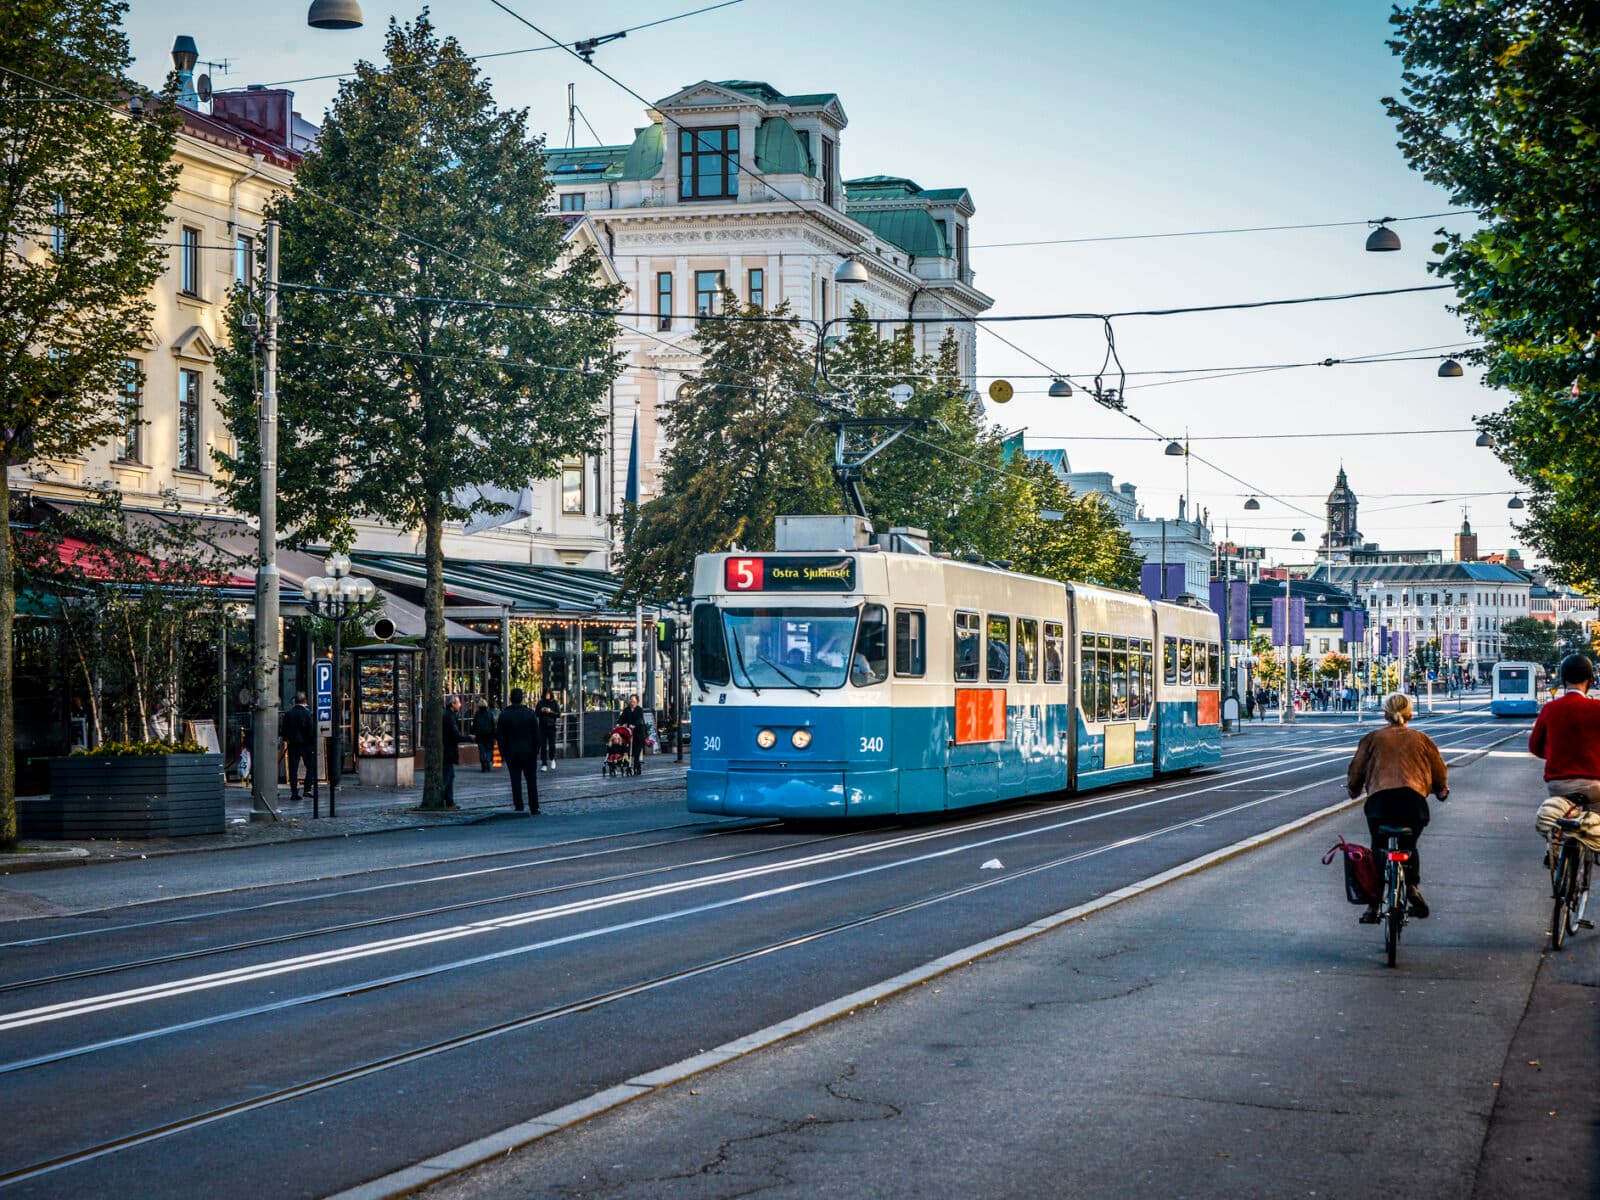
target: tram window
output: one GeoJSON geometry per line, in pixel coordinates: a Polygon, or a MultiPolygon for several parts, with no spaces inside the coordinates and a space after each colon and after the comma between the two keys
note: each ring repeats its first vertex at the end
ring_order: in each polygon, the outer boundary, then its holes
{"type": "Polygon", "coordinates": [[[926,672],[926,614],[921,610],[895,609],[895,672],[897,676],[922,677],[926,672]]]}
{"type": "Polygon", "coordinates": [[[1095,704],[1097,719],[1102,722],[1112,719],[1112,677],[1113,665],[1111,652],[1103,650],[1096,652],[1095,661],[1094,688],[1095,704]]]}
{"type": "MultiPolygon", "coordinates": [[[[1126,648],[1113,651],[1111,658],[1111,674],[1110,720],[1124,721],[1129,718],[1129,660],[1126,648]]],[[[1126,639],[1117,639],[1125,643],[1126,639]]]]}
{"type": "MultiPolygon", "coordinates": [[[[1080,680],[1079,703],[1085,722],[1093,722],[1098,719],[1095,707],[1096,653],[1093,649],[1085,648],[1080,655],[1080,680]]],[[[1092,644],[1092,637],[1086,635],[1083,641],[1087,644],[1092,644]]]]}
{"type": "Polygon", "coordinates": [[[1142,719],[1143,697],[1143,679],[1141,673],[1141,656],[1137,651],[1138,639],[1133,639],[1130,643],[1130,652],[1128,658],[1128,700],[1127,719],[1134,720],[1142,719]]]}
{"type": "Polygon", "coordinates": [[[1120,651],[1128,649],[1129,639],[1122,636],[1114,636],[1112,639],[1112,649],[1120,651]]]}
{"type": "Polygon", "coordinates": [[[1194,683],[1198,686],[1206,686],[1209,682],[1207,671],[1206,648],[1204,643],[1196,642],[1193,646],[1193,663],[1194,683]]]}
{"type": "Polygon", "coordinates": [[[729,660],[719,613],[715,605],[701,604],[694,607],[692,620],[693,634],[693,660],[695,676],[702,687],[726,685],[730,680],[729,660]]]}
{"type": "Polygon", "coordinates": [[[881,682],[888,676],[888,659],[887,613],[882,605],[869,604],[864,606],[858,626],[854,653],[851,660],[850,681],[855,687],[867,686],[881,682]]]}
{"type": "Polygon", "coordinates": [[[986,660],[986,679],[991,682],[1010,680],[1011,674],[1011,646],[1010,642],[1011,620],[1008,616],[990,615],[988,620],[986,660]]]}
{"type": "Polygon", "coordinates": [[[957,681],[976,681],[979,677],[979,640],[980,618],[978,613],[959,611],[955,613],[955,651],[954,672],[957,681]]]}
{"type": "Polygon", "coordinates": [[[1147,720],[1150,716],[1153,706],[1154,686],[1153,655],[1150,644],[1147,640],[1141,658],[1141,667],[1140,720],[1147,720]]]}
{"type": "Polygon", "coordinates": [[[1178,645],[1178,682],[1182,685],[1190,685],[1194,682],[1193,677],[1193,643],[1187,639],[1182,639],[1178,645]]]}
{"type": "Polygon", "coordinates": [[[1108,650],[1112,648],[1112,638],[1108,635],[1101,634],[1095,636],[1096,647],[1101,650],[1108,650]]]}
{"type": "Polygon", "coordinates": [[[1016,678],[1018,682],[1034,682],[1038,677],[1038,620],[1018,617],[1016,636],[1016,678]]]}
{"type": "Polygon", "coordinates": [[[1177,683],[1178,678],[1177,665],[1177,638],[1167,636],[1164,640],[1163,665],[1163,675],[1164,683],[1171,685],[1177,683]]]}
{"type": "Polygon", "coordinates": [[[1213,686],[1221,686],[1224,681],[1222,675],[1220,657],[1220,647],[1218,643],[1208,643],[1208,676],[1213,686]]]}
{"type": "Polygon", "coordinates": [[[1048,622],[1044,623],[1044,679],[1046,683],[1061,683],[1064,679],[1063,646],[1063,628],[1059,623],[1048,622]]]}

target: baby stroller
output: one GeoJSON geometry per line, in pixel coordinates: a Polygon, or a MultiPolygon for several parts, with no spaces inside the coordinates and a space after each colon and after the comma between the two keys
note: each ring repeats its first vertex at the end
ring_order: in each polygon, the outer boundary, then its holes
{"type": "Polygon", "coordinates": [[[610,732],[607,738],[606,752],[602,774],[608,776],[624,775],[629,776],[635,774],[630,751],[633,731],[628,725],[618,724],[610,732]]]}

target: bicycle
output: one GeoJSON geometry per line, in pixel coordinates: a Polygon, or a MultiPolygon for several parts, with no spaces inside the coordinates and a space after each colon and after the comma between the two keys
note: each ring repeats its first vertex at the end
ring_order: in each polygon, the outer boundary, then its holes
{"type": "Polygon", "coordinates": [[[1579,928],[1594,928],[1594,923],[1585,917],[1594,855],[1573,835],[1582,825],[1580,818],[1558,818],[1551,839],[1550,852],[1553,905],[1550,934],[1552,950],[1560,951],[1568,935],[1576,933],[1579,928]]]}
{"type": "Polygon", "coordinates": [[[1413,831],[1408,827],[1380,826],[1377,831],[1380,838],[1387,836],[1387,849],[1385,855],[1384,880],[1380,911],[1380,922],[1383,926],[1387,964],[1392,968],[1396,966],[1401,933],[1410,911],[1409,889],[1406,882],[1405,863],[1411,859],[1411,853],[1400,849],[1399,840],[1411,838],[1413,831]]]}

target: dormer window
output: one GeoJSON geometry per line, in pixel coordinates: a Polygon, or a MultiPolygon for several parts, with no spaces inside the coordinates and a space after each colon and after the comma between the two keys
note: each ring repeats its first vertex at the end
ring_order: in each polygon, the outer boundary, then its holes
{"type": "Polygon", "coordinates": [[[680,200],[736,198],[738,193],[739,129],[735,126],[679,130],[679,170],[680,200]]]}
{"type": "Polygon", "coordinates": [[[821,146],[821,163],[822,201],[829,206],[835,205],[836,180],[836,142],[823,136],[820,140],[821,146]]]}

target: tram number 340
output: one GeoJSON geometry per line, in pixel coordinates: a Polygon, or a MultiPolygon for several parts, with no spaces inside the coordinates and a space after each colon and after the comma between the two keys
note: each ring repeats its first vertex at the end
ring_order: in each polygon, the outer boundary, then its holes
{"type": "Polygon", "coordinates": [[[709,752],[717,752],[721,750],[722,746],[722,740],[720,736],[705,736],[702,740],[702,750],[709,752]]]}
{"type": "Polygon", "coordinates": [[[884,739],[880,736],[874,737],[859,737],[859,753],[881,753],[884,748],[884,739]]]}

